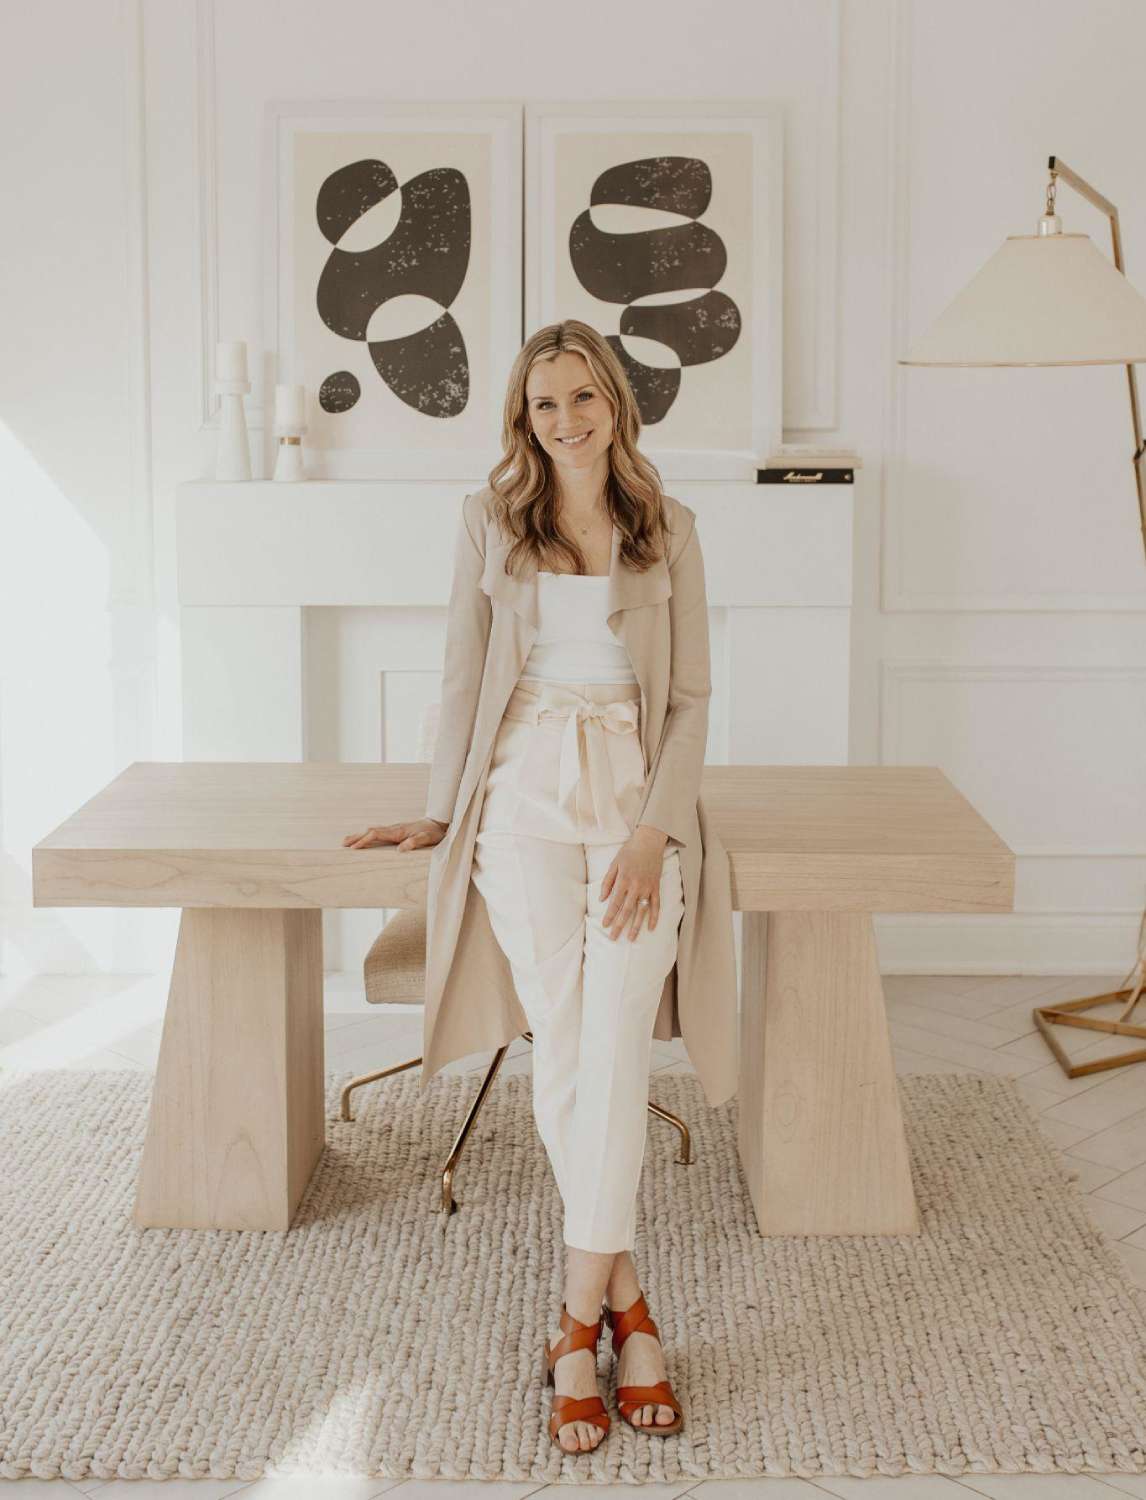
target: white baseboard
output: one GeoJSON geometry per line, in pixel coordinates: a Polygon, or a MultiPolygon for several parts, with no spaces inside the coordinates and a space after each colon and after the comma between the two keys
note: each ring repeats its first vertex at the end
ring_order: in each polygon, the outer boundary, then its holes
{"type": "Polygon", "coordinates": [[[1125,974],[1135,961],[1140,913],[1034,912],[990,915],[956,914],[876,914],[874,921],[880,969],[884,974],[1027,975],[1125,974]]]}

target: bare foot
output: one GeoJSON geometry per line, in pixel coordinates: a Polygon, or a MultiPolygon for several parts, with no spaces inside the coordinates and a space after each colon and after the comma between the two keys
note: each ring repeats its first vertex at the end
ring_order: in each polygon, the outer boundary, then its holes
{"type": "MultiPolygon", "coordinates": [[[[582,1348],[560,1356],[557,1360],[553,1370],[556,1394],[582,1398],[599,1394],[596,1373],[596,1355],[594,1349],[582,1348]]],[[[590,1452],[606,1435],[602,1428],[589,1421],[574,1421],[562,1424],[557,1430],[557,1441],[568,1452],[590,1452]]],[[[565,1335],[559,1327],[550,1334],[549,1345],[551,1351],[565,1335]]]]}
{"type": "MultiPolygon", "coordinates": [[[[618,1362],[617,1385],[654,1385],[667,1377],[662,1347],[658,1339],[646,1332],[632,1332],[622,1346],[618,1362]]],[[[676,1414],[672,1407],[664,1404],[647,1404],[632,1410],[631,1421],[638,1425],[667,1425],[675,1419],[676,1414]]]]}

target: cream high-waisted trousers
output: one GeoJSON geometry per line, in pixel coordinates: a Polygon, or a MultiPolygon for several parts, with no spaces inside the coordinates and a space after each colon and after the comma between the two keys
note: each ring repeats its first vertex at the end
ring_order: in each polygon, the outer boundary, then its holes
{"type": "Polygon", "coordinates": [[[629,922],[614,941],[602,920],[612,898],[599,894],[603,878],[633,829],[647,773],[639,736],[640,690],[637,684],[568,684],[521,678],[511,696],[495,740],[470,873],[484,899],[495,936],[506,955],[533,1038],[533,1109],[564,1204],[564,1241],[572,1247],[605,1253],[634,1248],[635,1201],[646,1136],[651,1035],[664,981],[675,960],[683,896],[678,850],[667,846],[661,869],[659,923],[650,932],[646,916],[636,940],[628,937],[629,922]]]}

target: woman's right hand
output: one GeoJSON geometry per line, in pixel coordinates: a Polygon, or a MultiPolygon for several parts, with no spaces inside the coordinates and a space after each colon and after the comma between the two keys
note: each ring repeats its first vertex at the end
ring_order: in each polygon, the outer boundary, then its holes
{"type": "Polygon", "coordinates": [[[366,848],[381,844],[397,844],[399,852],[403,852],[417,848],[431,847],[439,843],[445,836],[448,826],[430,818],[422,818],[413,821],[370,827],[360,834],[349,834],[343,839],[344,846],[354,848],[366,848]]]}

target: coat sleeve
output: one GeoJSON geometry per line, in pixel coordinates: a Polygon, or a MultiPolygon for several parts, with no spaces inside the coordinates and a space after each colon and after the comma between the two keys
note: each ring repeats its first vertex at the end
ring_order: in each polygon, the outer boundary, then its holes
{"type": "Polygon", "coordinates": [[[453,817],[455,802],[472,735],[491,624],[491,600],[479,584],[484,570],[484,533],[466,495],[456,533],[451,592],[449,602],[438,728],[424,816],[449,824],[453,817]]]}
{"type": "Polygon", "coordinates": [[[711,688],[708,614],[703,559],[693,513],[689,511],[690,529],[670,569],[672,589],[669,599],[671,658],[668,703],[664,728],[647,784],[644,805],[636,823],[663,830],[677,846],[685,846],[698,801],[707,744],[709,704],[711,688]]]}

